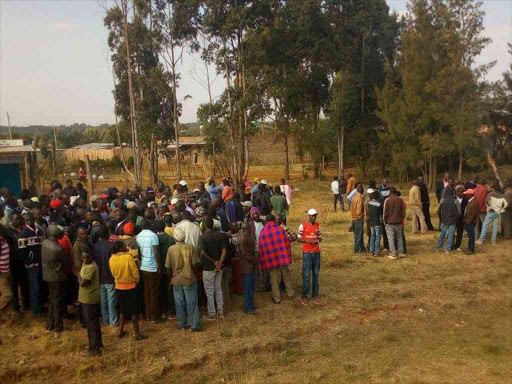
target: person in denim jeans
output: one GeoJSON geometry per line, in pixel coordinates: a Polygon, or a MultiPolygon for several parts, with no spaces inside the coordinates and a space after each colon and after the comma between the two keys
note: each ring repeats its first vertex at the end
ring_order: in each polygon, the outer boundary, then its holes
{"type": "Polygon", "coordinates": [[[197,248],[184,242],[186,237],[184,231],[179,227],[175,229],[173,236],[177,243],[170,247],[167,252],[165,266],[169,273],[170,281],[169,285],[172,286],[176,310],[176,317],[179,329],[183,330],[187,329],[193,332],[200,331],[200,318],[198,306],[198,292],[195,271],[200,262],[197,248]]]}
{"type": "Polygon", "coordinates": [[[373,256],[380,256],[380,242],[382,234],[382,214],[383,204],[380,203],[379,198],[379,191],[375,191],[369,194],[370,200],[368,203],[368,212],[371,235],[370,240],[370,251],[373,256]]]}
{"type": "Polygon", "coordinates": [[[113,244],[108,241],[110,235],[108,229],[105,227],[101,227],[99,234],[99,240],[94,246],[93,250],[95,263],[98,267],[100,279],[100,305],[103,323],[112,327],[119,327],[119,317],[117,307],[117,296],[115,288],[115,281],[110,269],[109,262],[112,252],[113,244]]]}
{"type": "Polygon", "coordinates": [[[242,277],[244,301],[244,313],[252,315],[255,315],[254,296],[255,273],[254,272],[259,262],[258,257],[254,251],[255,244],[254,237],[251,232],[249,223],[243,223],[241,228],[240,249],[240,255],[239,259],[240,263],[240,273],[242,277]]]}
{"type": "Polygon", "coordinates": [[[451,252],[453,247],[456,224],[461,213],[461,206],[454,197],[448,195],[445,198],[441,199],[438,209],[438,214],[440,218],[440,230],[441,230],[437,245],[436,251],[439,251],[443,245],[445,237],[447,238],[447,243],[445,249],[445,253],[447,254],[451,252]]]}
{"type": "Polygon", "coordinates": [[[479,217],[479,203],[474,194],[475,193],[473,189],[467,189],[464,193],[468,201],[466,208],[464,212],[464,226],[468,236],[468,248],[465,252],[466,255],[472,255],[475,251],[475,228],[477,224],[479,217]]]}
{"type": "Polygon", "coordinates": [[[491,240],[492,244],[496,244],[497,235],[498,229],[498,224],[501,213],[505,211],[508,205],[502,194],[497,191],[498,187],[493,184],[492,190],[487,196],[485,202],[487,208],[487,212],[485,218],[483,222],[482,228],[479,239],[476,243],[481,245],[485,239],[489,227],[492,223],[493,228],[491,240]]]}
{"type": "Polygon", "coordinates": [[[299,227],[298,242],[303,244],[303,266],[302,270],[303,280],[303,292],[300,300],[303,305],[308,305],[308,296],[310,288],[310,278],[312,273],[312,298],[316,304],[320,304],[321,302],[318,297],[319,293],[319,273],[321,261],[320,247],[319,244],[322,240],[320,226],[316,221],[318,213],[315,209],[310,209],[308,212],[308,221],[302,223],[299,227]]]}

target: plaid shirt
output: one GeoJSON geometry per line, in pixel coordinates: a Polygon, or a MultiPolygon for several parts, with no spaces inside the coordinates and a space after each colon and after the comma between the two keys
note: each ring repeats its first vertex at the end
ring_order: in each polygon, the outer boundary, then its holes
{"type": "Polygon", "coordinates": [[[284,266],[290,265],[292,261],[291,252],[291,243],[284,229],[282,228],[273,221],[266,223],[263,229],[261,230],[258,242],[259,244],[259,262],[261,270],[269,270],[284,266]]]}

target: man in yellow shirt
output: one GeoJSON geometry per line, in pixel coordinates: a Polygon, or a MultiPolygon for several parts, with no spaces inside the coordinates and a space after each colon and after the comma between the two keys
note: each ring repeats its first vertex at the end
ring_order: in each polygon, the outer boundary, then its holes
{"type": "Polygon", "coordinates": [[[198,296],[195,269],[200,262],[197,250],[195,246],[185,243],[185,233],[180,227],[176,227],[174,231],[174,238],[177,243],[168,249],[165,266],[168,270],[173,290],[178,327],[181,331],[187,329],[190,331],[195,332],[200,330],[200,319],[198,305],[198,296]]]}
{"type": "Polygon", "coordinates": [[[427,233],[427,227],[425,219],[422,208],[421,193],[419,185],[417,180],[415,180],[410,190],[409,195],[409,207],[411,212],[412,226],[412,234],[418,233],[418,229],[417,220],[419,219],[420,223],[421,233],[427,233]]]}

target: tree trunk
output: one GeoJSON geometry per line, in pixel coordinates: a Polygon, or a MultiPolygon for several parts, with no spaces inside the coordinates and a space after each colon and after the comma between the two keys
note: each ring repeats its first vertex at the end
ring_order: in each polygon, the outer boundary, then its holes
{"type": "Polygon", "coordinates": [[[429,188],[430,190],[434,190],[436,185],[437,173],[438,169],[437,168],[437,158],[433,156],[431,158],[432,166],[432,170],[429,188]]]}
{"type": "Polygon", "coordinates": [[[150,184],[153,185],[154,183],[155,176],[154,163],[154,135],[152,132],[150,147],[148,156],[149,158],[149,174],[150,184]]]}
{"type": "Polygon", "coordinates": [[[463,147],[461,144],[459,147],[459,159],[458,176],[458,180],[462,182],[462,177],[463,161],[463,147]]]}
{"type": "Polygon", "coordinates": [[[227,46],[224,42],[225,56],[225,66],[227,87],[226,92],[227,90],[228,104],[230,116],[229,119],[229,127],[230,136],[232,147],[232,155],[233,175],[236,181],[239,179],[240,170],[238,167],[238,162],[237,143],[235,138],[235,134],[233,124],[233,112],[231,96],[230,85],[231,82],[230,77],[230,71],[229,67],[227,51],[227,46]]]}
{"type": "Polygon", "coordinates": [[[52,140],[52,158],[53,174],[53,178],[56,179],[56,145],[54,140],[52,140]]]}
{"type": "Polygon", "coordinates": [[[112,75],[114,90],[113,88],[114,98],[114,111],[115,119],[116,133],[120,149],[120,155],[123,165],[124,170],[128,173],[134,182],[135,183],[136,183],[136,179],[134,175],[129,169],[126,163],[126,159],[125,158],[121,139],[119,127],[118,118],[116,110],[117,102],[117,97],[116,86],[114,66],[112,66],[112,75]]]}
{"type": "Polygon", "coordinates": [[[179,138],[180,138],[180,128],[178,112],[177,90],[176,69],[176,64],[174,50],[174,44],[171,43],[172,76],[173,88],[173,119],[175,131],[176,151],[177,163],[177,178],[178,182],[182,179],[181,167],[181,158],[179,138]]]}
{"type": "Polygon", "coordinates": [[[291,178],[290,177],[289,155],[288,136],[286,133],[284,136],[285,156],[285,180],[289,180],[291,178]]]}
{"type": "Polygon", "coordinates": [[[132,142],[134,162],[136,178],[136,184],[141,187],[142,185],[142,171],[140,162],[139,149],[136,115],[135,102],[135,97],[134,93],[132,75],[129,44],[128,25],[128,0],[122,0],[122,5],[124,16],[124,33],[126,49],[126,53],[128,77],[130,107],[132,134],[133,142],[132,142]]]}
{"type": "Polygon", "coordinates": [[[487,160],[489,164],[493,170],[495,175],[495,177],[498,181],[501,188],[503,188],[504,184],[500,176],[494,159],[490,151],[487,151],[487,160]]]}
{"type": "Polygon", "coordinates": [[[94,192],[93,182],[91,172],[90,166],[89,157],[88,155],[85,155],[86,170],[87,174],[88,182],[88,200],[89,205],[91,201],[91,197],[93,196],[94,192]]]}

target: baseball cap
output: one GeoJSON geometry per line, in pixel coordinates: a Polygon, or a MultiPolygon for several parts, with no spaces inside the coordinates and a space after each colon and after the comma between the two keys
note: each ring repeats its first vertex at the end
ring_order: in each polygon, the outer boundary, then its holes
{"type": "Polygon", "coordinates": [[[183,186],[187,186],[187,182],[185,180],[181,180],[180,182],[179,180],[179,184],[183,186]]]}
{"type": "Polygon", "coordinates": [[[62,205],[62,201],[60,200],[52,200],[50,203],[50,208],[55,209],[61,206],[62,205]]]}
{"type": "Polygon", "coordinates": [[[474,196],[474,189],[470,189],[466,190],[463,194],[473,194],[474,196]]]}
{"type": "Polygon", "coordinates": [[[104,199],[108,199],[109,197],[109,195],[105,193],[102,194],[101,195],[100,193],[99,198],[104,199]]]}
{"type": "Polygon", "coordinates": [[[257,177],[255,177],[253,181],[256,183],[259,183],[260,181],[261,180],[257,177]]]}
{"type": "Polygon", "coordinates": [[[99,197],[96,195],[92,195],[91,198],[91,202],[92,202],[96,201],[99,197]]]}
{"type": "Polygon", "coordinates": [[[248,208],[252,208],[253,206],[252,202],[250,201],[245,201],[241,203],[241,205],[246,207],[248,208]]]}
{"type": "Polygon", "coordinates": [[[314,215],[318,215],[318,212],[313,208],[308,210],[308,215],[312,216],[314,215]]]}
{"type": "Polygon", "coordinates": [[[267,185],[267,182],[264,178],[261,182],[261,184],[266,185],[267,185]]]}
{"type": "Polygon", "coordinates": [[[376,191],[372,188],[368,188],[367,190],[367,194],[371,194],[372,193],[376,191]]]}

